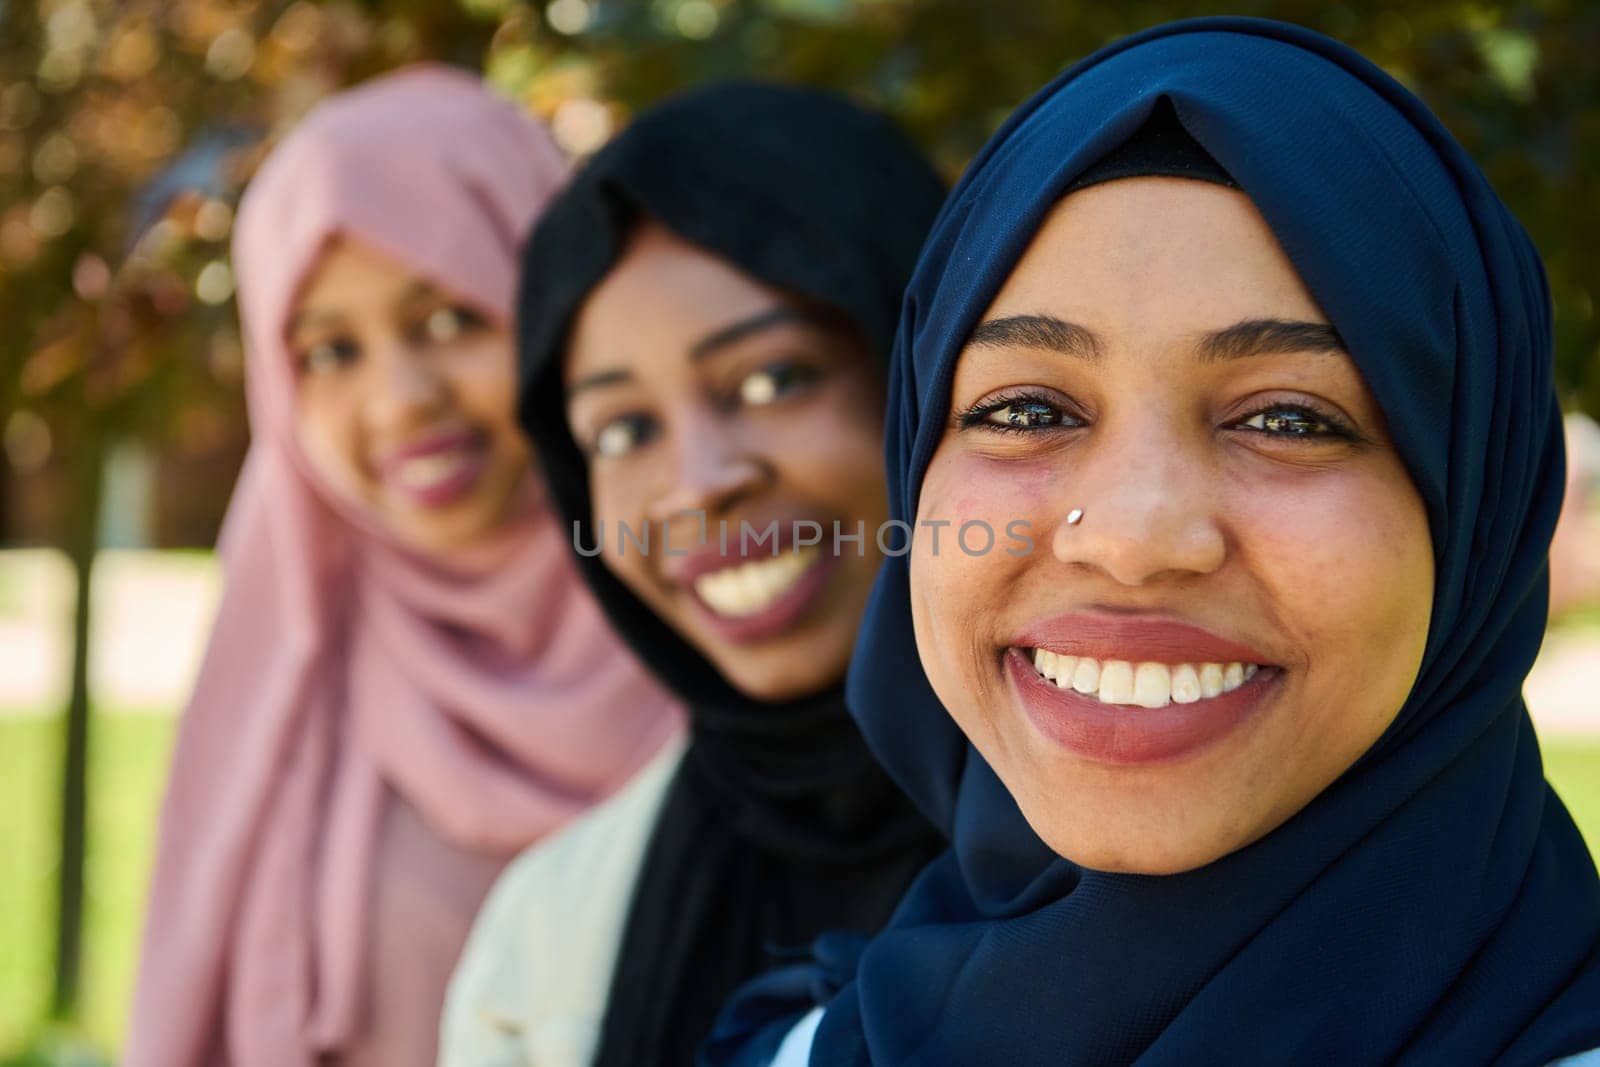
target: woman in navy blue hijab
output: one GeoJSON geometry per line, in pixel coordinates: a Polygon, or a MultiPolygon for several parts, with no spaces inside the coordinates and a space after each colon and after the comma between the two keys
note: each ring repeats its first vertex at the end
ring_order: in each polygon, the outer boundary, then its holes
{"type": "Polygon", "coordinates": [[[1600,882],[1580,836],[1547,782],[1520,688],[1544,635],[1547,549],[1563,491],[1561,426],[1551,380],[1550,301],[1536,250],[1464,151],[1413,95],[1348,48],[1303,29],[1251,19],[1208,19],[1168,25],[1110,46],[1069,70],[1016,113],[975,160],[937,221],[905,300],[890,382],[887,452],[894,517],[915,527],[910,550],[881,569],[851,671],[850,702],[875,753],[954,846],[915,882],[889,927],[870,942],[819,941],[817,966],[771,976],[726,1013],[709,1060],[815,1064],[1545,1063],[1600,1047],[1600,882]],[[792,1027],[811,1000],[828,1006],[792,1027]]]}

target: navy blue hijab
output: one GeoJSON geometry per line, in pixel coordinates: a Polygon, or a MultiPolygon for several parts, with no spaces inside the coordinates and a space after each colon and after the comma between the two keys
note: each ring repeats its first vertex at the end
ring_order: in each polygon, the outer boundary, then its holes
{"type": "Polygon", "coordinates": [[[907,293],[891,371],[887,450],[893,516],[913,521],[924,471],[946,424],[953,367],[965,341],[1051,208],[1080,173],[1130,137],[1164,98],[1190,133],[1253,200],[1347,346],[1377,400],[1428,512],[1437,572],[1429,636],[1417,683],[1392,726],[1359,762],[1297,815],[1261,840],[1194,872],[1161,878],[1089,871],[1053,854],[1032,831],[1012,798],[941,706],[920,670],[910,611],[907,557],[889,559],[880,573],[853,663],[848,699],[875,754],[954,845],[915,882],[888,928],[863,947],[836,939],[819,943],[819,967],[774,978],[735,1004],[709,1053],[713,1062],[772,1042],[773,1018],[837,987],[811,1054],[813,1064],[1498,1063],[1534,1065],[1600,1045],[1600,881],[1579,834],[1547,782],[1520,689],[1545,632],[1546,556],[1563,489],[1561,426],[1551,380],[1551,313],[1544,273],[1532,244],[1462,148],[1415,97],[1349,48],[1304,29],[1260,20],[1220,18],[1174,23],[1116,43],[1071,68],[1019,110],[980,153],[944,207],[907,293]]]}

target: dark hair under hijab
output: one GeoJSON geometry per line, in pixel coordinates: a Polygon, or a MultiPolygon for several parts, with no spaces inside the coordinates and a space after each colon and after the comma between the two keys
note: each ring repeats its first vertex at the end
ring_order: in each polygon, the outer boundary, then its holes
{"type": "MultiPolygon", "coordinates": [[[[945,843],[876,764],[843,704],[842,681],[820,693],[787,702],[758,702],[737,692],[706,659],[631,593],[597,558],[578,554],[578,566],[618,631],[646,664],[683,699],[690,712],[691,742],[650,839],[622,938],[596,1062],[603,1065],[688,1064],[731,989],[776,962],[773,952],[802,945],[827,928],[877,929],[914,875],[945,843]]],[[[729,262],[753,278],[837,313],[859,329],[880,369],[886,365],[902,291],[945,189],[922,156],[889,121],[834,96],[804,89],[725,83],[685,95],[646,112],[589,162],[544,214],[526,249],[519,301],[520,420],[536,445],[557,507],[580,546],[595,546],[586,461],[566,426],[562,362],[573,320],[586,297],[617,263],[632,232],[646,218],[729,262]]]]}
{"type": "Polygon", "coordinates": [[[1583,841],[1545,778],[1521,688],[1545,632],[1548,546],[1562,497],[1562,438],[1552,378],[1550,300],[1535,248],[1462,148],[1416,98],[1352,50],[1308,30],[1262,20],[1217,17],[1165,25],[1105,48],[1072,68],[1019,109],[976,159],[942,211],[908,292],[890,384],[887,443],[893,516],[914,517],[923,477],[946,422],[954,365],[969,334],[1054,204],[1079,183],[1161,171],[1116,148],[1159,111],[1168,111],[1255,204],[1340,335],[1377,401],[1428,514],[1437,574],[1427,646],[1413,690],[1386,733],[1343,776],[1266,837],[1189,873],[1159,877],[1096,872],[1055,855],[1028,826],[1015,800],[951,719],[918,667],[906,558],[881,568],[850,672],[851,705],[891,773],[952,837],[953,847],[919,878],[888,927],[867,945],[843,937],[819,940],[814,962],[754,983],[724,1016],[709,1063],[761,1063],[796,1017],[833,994],[812,1043],[812,1063],[853,1064],[1487,1064],[1534,1067],[1600,1046],[1600,882],[1583,841]]]}

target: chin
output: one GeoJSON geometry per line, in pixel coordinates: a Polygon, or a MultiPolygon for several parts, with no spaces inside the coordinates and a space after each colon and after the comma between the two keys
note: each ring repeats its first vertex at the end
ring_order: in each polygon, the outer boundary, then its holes
{"type": "Polygon", "coordinates": [[[722,672],[730,684],[746,697],[760,702],[775,703],[800,698],[820,691],[842,678],[843,670],[826,678],[820,678],[813,673],[797,676],[787,672],[768,674],[749,674],[744,676],[724,668],[722,672]]]}
{"type": "Polygon", "coordinates": [[[1099,788],[1074,777],[1074,770],[1056,765],[1035,778],[1039,787],[1020,790],[1000,775],[1032,829],[1052,852],[1085,868],[1108,873],[1155,876],[1174,875],[1200,868],[1248,843],[1251,837],[1217,810],[1205,810],[1204,799],[1148,803],[1152,784],[1121,783],[1132,788],[1099,788]]]}
{"type": "Polygon", "coordinates": [[[1202,867],[1219,857],[1211,854],[1178,847],[1151,847],[1147,842],[1131,846],[1124,842],[1098,842],[1094,845],[1080,848],[1069,842],[1060,847],[1047,841],[1052,850],[1085,868],[1108,873],[1153,876],[1176,875],[1202,867]]]}
{"type": "Polygon", "coordinates": [[[842,681],[848,665],[848,657],[829,656],[818,650],[794,650],[779,647],[764,654],[746,650],[733,650],[718,657],[714,664],[730,685],[752,700],[771,703],[795,699],[816,693],[842,681]],[[828,665],[822,670],[817,669],[818,663],[828,665]]]}
{"type": "Polygon", "coordinates": [[[446,560],[494,534],[500,528],[500,522],[480,511],[448,517],[430,516],[430,521],[420,522],[411,517],[411,521],[394,521],[389,526],[400,539],[416,551],[441,559],[446,560]]]}

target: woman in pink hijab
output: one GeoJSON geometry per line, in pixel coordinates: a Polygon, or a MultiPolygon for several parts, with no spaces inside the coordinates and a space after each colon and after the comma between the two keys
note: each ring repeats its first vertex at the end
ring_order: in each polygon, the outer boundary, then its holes
{"type": "Polygon", "coordinates": [[[679,710],[610,633],[572,568],[563,532],[540,496],[515,419],[510,317],[517,246],[567,170],[545,130],[469,76],[430,64],[376,80],[321,105],[266,161],[241,204],[234,254],[249,352],[247,391],[254,439],[220,540],[227,586],[197,685],[181,724],[165,806],[126,1065],[152,1067],[432,1064],[444,987],[478,904],[505,861],[623,784],[679,732],[679,710]]]}

